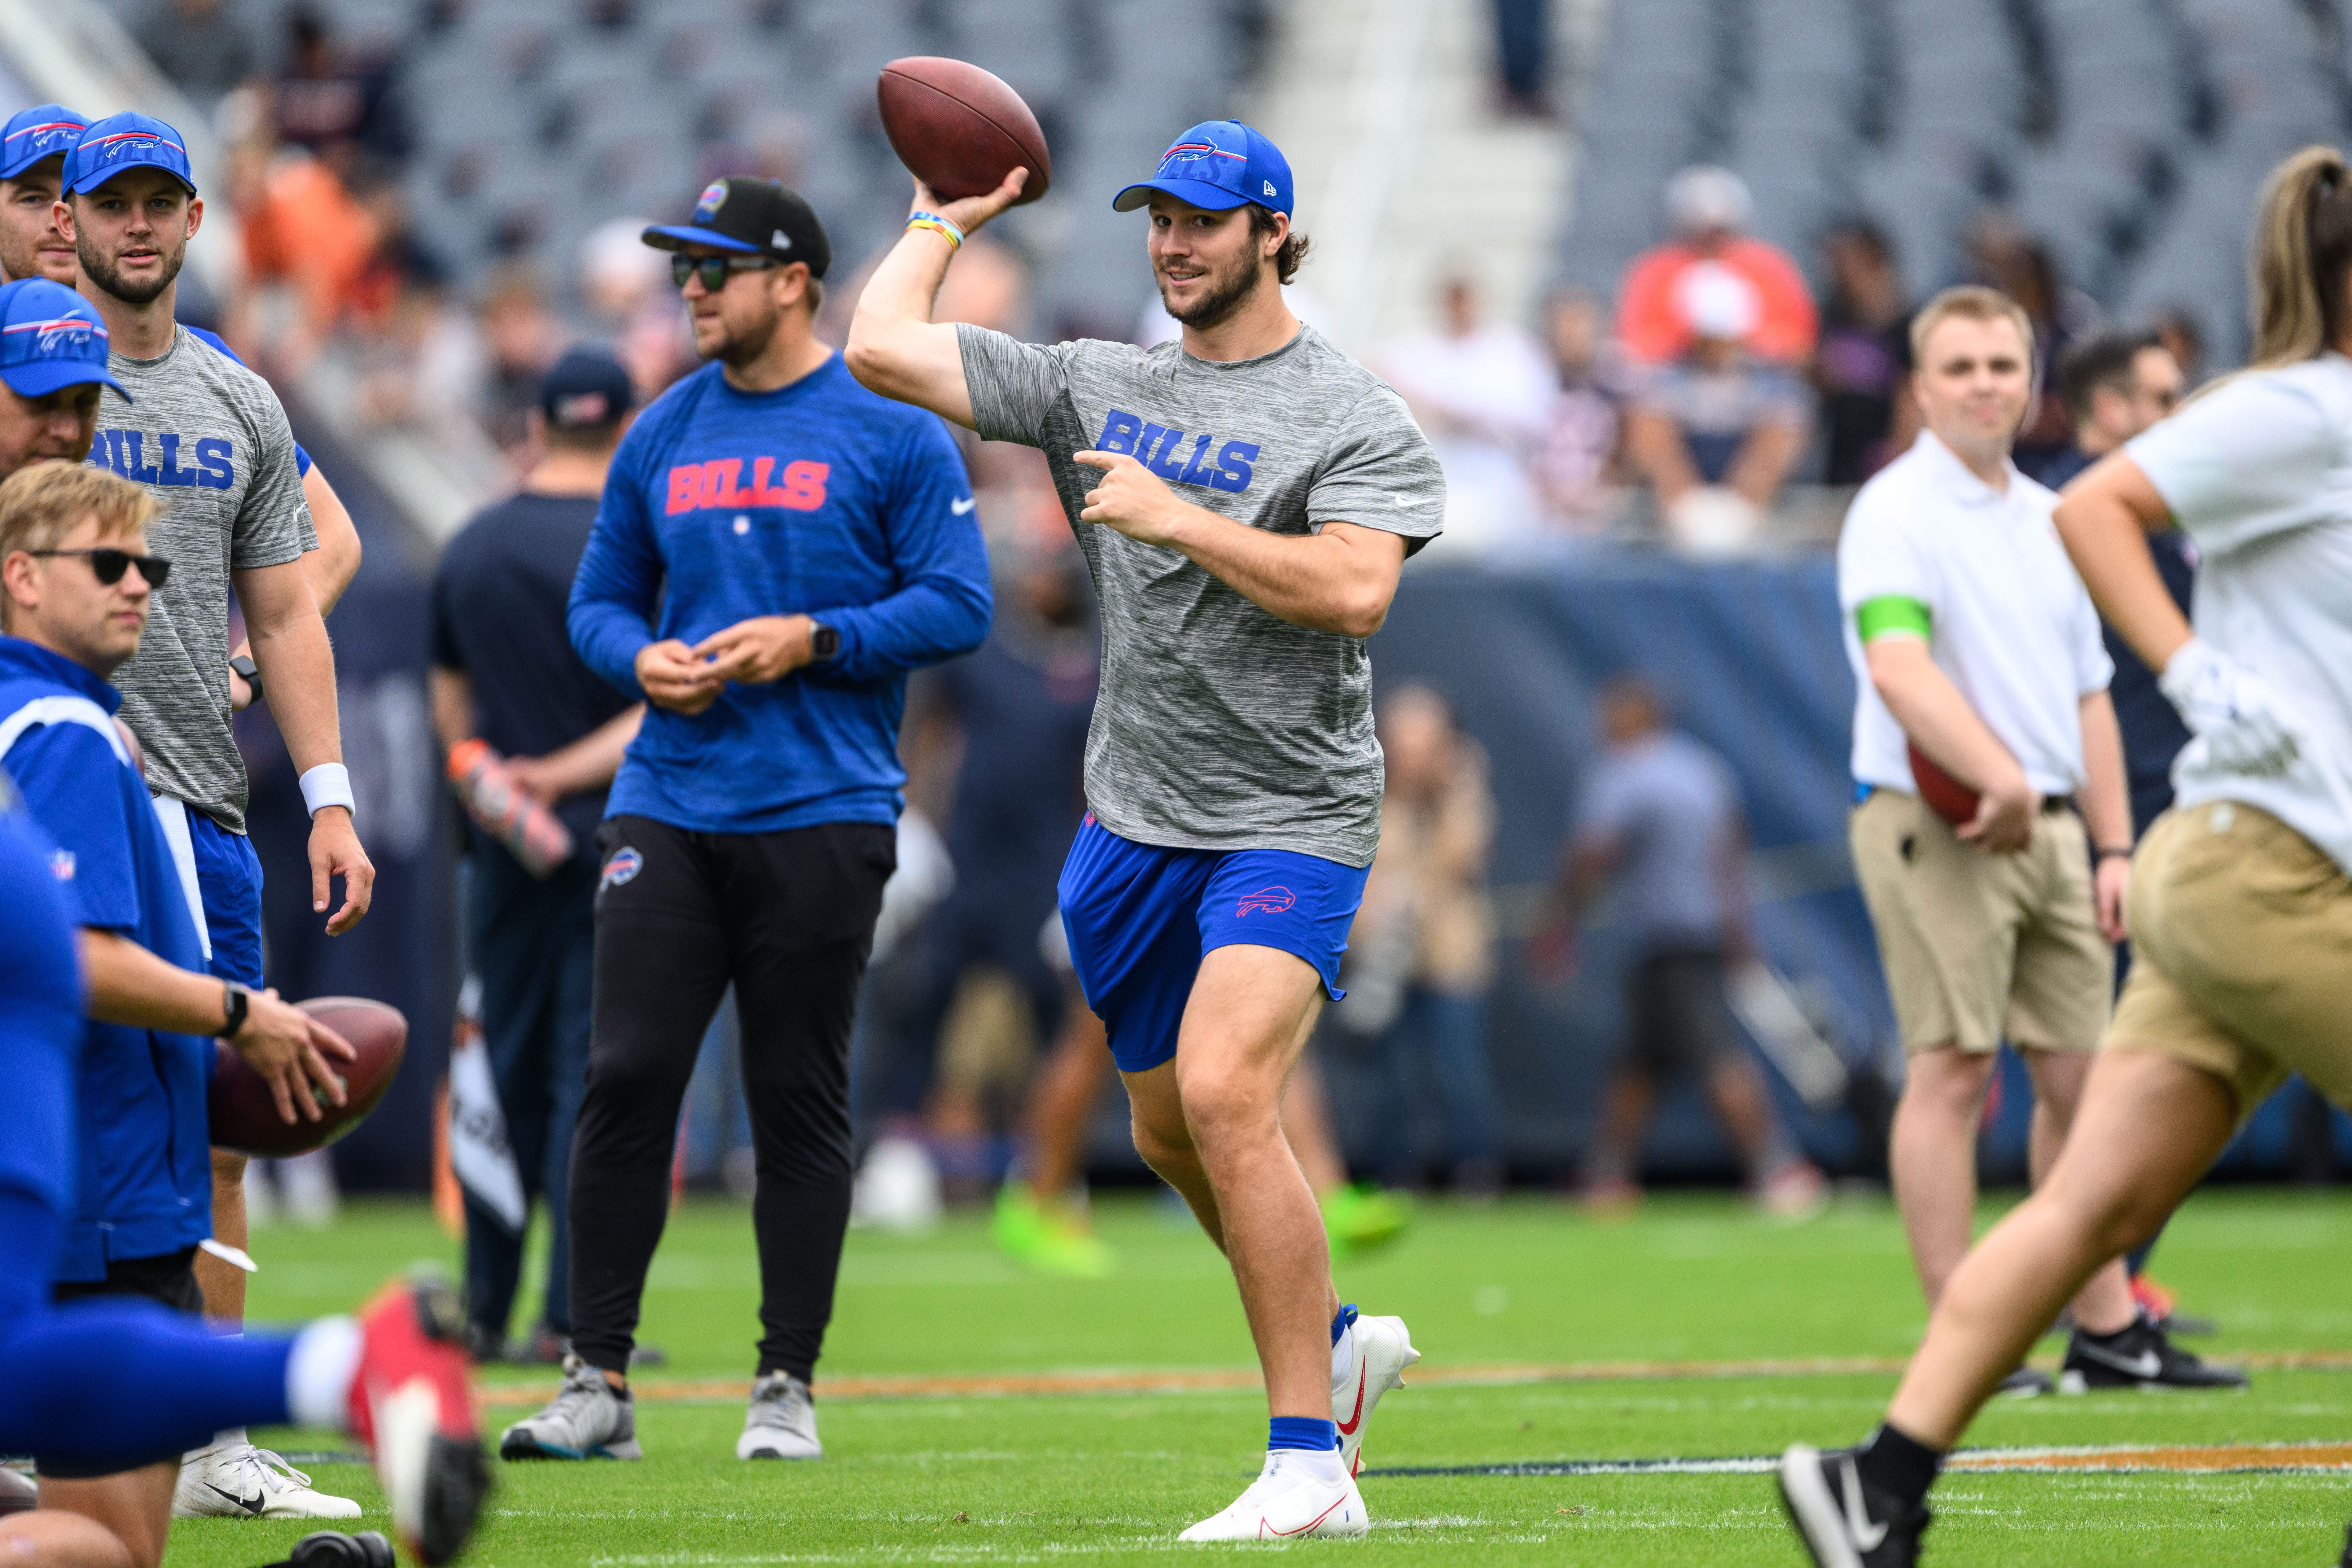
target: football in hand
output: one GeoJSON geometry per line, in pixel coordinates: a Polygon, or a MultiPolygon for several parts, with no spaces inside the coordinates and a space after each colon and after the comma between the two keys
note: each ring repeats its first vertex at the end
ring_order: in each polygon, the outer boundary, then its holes
{"type": "Polygon", "coordinates": [[[884,66],[877,82],[877,98],[882,124],[891,146],[906,167],[943,200],[982,195],[996,189],[1013,168],[1025,166],[1030,174],[1015,205],[1034,202],[1045,194],[1051,176],[1050,156],[1038,121],[1022,99],[998,77],[970,63],[943,57],[903,57],[884,66]]]}
{"type": "Polygon", "coordinates": [[[257,1157],[283,1158],[308,1152],[337,1141],[356,1127],[382,1100],[395,1077],[404,1051],[408,1025],[399,1010],[376,1001],[353,997],[321,997],[296,1005],[350,1043],[359,1054],[354,1061],[328,1056],[329,1064],[344,1079],[348,1103],[337,1108],[312,1085],[323,1119],[315,1122],[303,1117],[297,1099],[297,1121],[289,1124],[279,1116],[268,1082],[226,1042],[219,1042],[208,1103],[210,1143],[257,1157]]]}
{"type": "Polygon", "coordinates": [[[1921,799],[1942,818],[1957,827],[1973,820],[1978,814],[1980,795],[1958,780],[1914,744],[1908,744],[1909,763],[1921,799]]]}

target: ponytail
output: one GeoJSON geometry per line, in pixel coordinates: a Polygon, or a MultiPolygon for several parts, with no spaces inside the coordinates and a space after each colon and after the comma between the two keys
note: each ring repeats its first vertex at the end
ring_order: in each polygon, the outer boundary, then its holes
{"type": "Polygon", "coordinates": [[[2266,179],[2260,201],[2250,267],[2254,368],[2274,368],[2310,359],[2352,336],[2352,300],[2347,300],[2347,283],[2352,281],[2352,169],[2336,148],[2314,144],[2284,160],[2266,179]]]}

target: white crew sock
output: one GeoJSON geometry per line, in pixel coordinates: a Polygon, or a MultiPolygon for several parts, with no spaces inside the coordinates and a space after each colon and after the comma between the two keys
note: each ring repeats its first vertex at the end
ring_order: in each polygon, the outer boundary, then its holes
{"type": "Polygon", "coordinates": [[[1356,1325],[1352,1321],[1331,1347],[1331,1381],[1335,1390],[1352,1376],[1356,1364],[1357,1352],[1355,1332],[1356,1325]]]}
{"type": "Polygon", "coordinates": [[[299,1425],[347,1431],[350,1424],[350,1392],[364,1344],[357,1321],[348,1316],[333,1316],[314,1321],[299,1333],[287,1364],[288,1401],[291,1415],[299,1425]]]}

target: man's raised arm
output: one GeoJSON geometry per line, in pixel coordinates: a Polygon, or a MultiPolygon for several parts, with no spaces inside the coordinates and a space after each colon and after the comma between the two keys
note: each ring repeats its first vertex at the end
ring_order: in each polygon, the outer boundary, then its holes
{"type": "Polygon", "coordinates": [[[964,427],[976,427],[955,326],[929,321],[935,299],[961,238],[943,230],[951,227],[966,237],[1012,204],[1026,181],[1026,168],[1015,168],[995,192],[944,203],[918,179],[912,213],[945,221],[943,226],[910,226],[878,266],[857,301],[844,357],[858,382],[882,395],[924,407],[964,427]]]}

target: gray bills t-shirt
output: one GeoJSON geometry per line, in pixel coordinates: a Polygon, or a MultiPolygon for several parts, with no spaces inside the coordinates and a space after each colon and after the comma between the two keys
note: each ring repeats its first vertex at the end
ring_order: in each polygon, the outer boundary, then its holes
{"type": "Polygon", "coordinates": [[[981,436],[1041,447],[1091,571],[1104,618],[1101,684],[1087,749],[1087,805],[1109,831],[1145,845],[1202,849],[1286,848],[1363,868],[1377,849],[1383,765],[1371,719],[1370,664],[1362,640],[1298,626],[1273,616],[1174,550],[1140,542],[1078,518],[1102,471],[1073,462],[1076,450],[1131,454],[1186,500],[1269,532],[1300,535],[1327,521],[1346,521],[1423,541],[1441,532],[1445,485],[1437,459],[1398,395],[1307,327],[1276,353],[1234,363],[1196,360],[1173,341],[1148,349],[1097,340],[1037,346],[967,324],[959,328],[961,359],[981,436]]]}
{"type": "Polygon", "coordinates": [[[173,563],[169,583],[155,594],[139,652],[111,678],[125,697],[121,715],[143,744],[150,789],[201,810],[228,829],[243,832],[248,782],[231,734],[227,667],[230,570],[270,567],[297,560],[318,542],[297,469],[294,440],[283,408],[263,378],[180,328],[164,355],[149,361],[111,354],[109,369],[136,402],[105,395],[89,461],[145,485],[159,503],[160,514],[147,532],[149,551],[173,563]]]}

